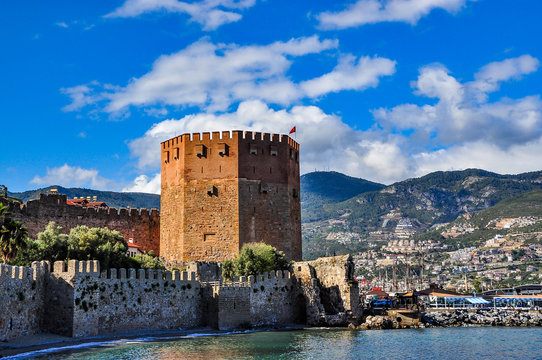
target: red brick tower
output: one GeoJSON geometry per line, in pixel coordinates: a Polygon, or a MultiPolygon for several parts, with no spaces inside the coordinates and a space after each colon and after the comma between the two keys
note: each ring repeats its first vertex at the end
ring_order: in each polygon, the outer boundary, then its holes
{"type": "Polygon", "coordinates": [[[221,261],[235,257],[244,243],[263,242],[274,246],[285,253],[287,259],[298,260],[302,259],[300,196],[299,145],[286,135],[234,131],[197,134],[184,134],[161,143],[161,197],[160,254],[168,261],[207,260],[221,261]]]}

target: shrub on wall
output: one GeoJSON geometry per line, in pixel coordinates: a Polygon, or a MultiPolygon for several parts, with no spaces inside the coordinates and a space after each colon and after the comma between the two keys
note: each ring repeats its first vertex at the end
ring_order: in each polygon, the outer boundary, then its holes
{"type": "Polygon", "coordinates": [[[251,243],[243,246],[239,254],[235,259],[224,261],[222,265],[222,276],[227,279],[230,279],[234,276],[244,276],[261,274],[265,272],[288,269],[290,262],[285,259],[284,253],[269,245],[262,243],[251,243]]]}

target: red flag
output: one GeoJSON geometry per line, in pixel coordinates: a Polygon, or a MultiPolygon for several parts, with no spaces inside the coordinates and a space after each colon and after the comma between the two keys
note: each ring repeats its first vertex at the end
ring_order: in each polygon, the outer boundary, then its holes
{"type": "Polygon", "coordinates": [[[289,135],[295,132],[296,132],[296,126],[295,126],[290,130],[289,135]]]}

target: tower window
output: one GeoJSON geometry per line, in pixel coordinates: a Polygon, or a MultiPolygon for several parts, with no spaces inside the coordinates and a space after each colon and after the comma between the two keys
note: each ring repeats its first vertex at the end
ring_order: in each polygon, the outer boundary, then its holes
{"type": "Polygon", "coordinates": [[[252,142],[249,146],[249,153],[252,155],[257,155],[258,153],[258,149],[257,144],[253,143],[252,142]]]}
{"type": "Polygon", "coordinates": [[[268,184],[264,182],[260,182],[260,192],[263,193],[268,193],[269,191],[269,186],[268,184]]]}
{"type": "Polygon", "coordinates": [[[278,154],[278,149],[276,145],[270,145],[270,155],[273,156],[277,156],[278,154]]]}
{"type": "Polygon", "coordinates": [[[220,156],[228,156],[229,154],[229,147],[227,144],[223,143],[219,143],[218,146],[218,152],[220,156]]]}
{"type": "Polygon", "coordinates": [[[180,152],[179,148],[175,148],[174,151],[174,159],[177,160],[178,160],[180,156],[180,152]]]}
{"type": "Polygon", "coordinates": [[[213,185],[207,185],[206,189],[209,196],[218,196],[218,189],[213,185]]]}
{"type": "Polygon", "coordinates": [[[205,145],[201,144],[197,144],[195,147],[196,152],[196,156],[197,156],[200,158],[207,157],[207,148],[205,145]]]}
{"type": "Polygon", "coordinates": [[[170,152],[168,151],[165,152],[165,157],[164,162],[167,163],[169,162],[170,156],[170,152]]]}

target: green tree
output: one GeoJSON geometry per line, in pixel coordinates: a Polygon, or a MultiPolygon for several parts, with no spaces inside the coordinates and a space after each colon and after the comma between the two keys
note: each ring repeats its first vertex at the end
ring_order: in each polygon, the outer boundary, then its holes
{"type": "Polygon", "coordinates": [[[22,224],[16,221],[11,218],[11,213],[9,213],[7,207],[0,203],[0,252],[2,256],[2,262],[7,263],[14,260],[19,250],[25,249],[26,241],[27,231],[22,224]]]}
{"type": "Polygon", "coordinates": [[[140,254],[136,255],[132,258],[137,265],[138,268],[149,269],[165,269],[164,265],[162,263],[159,259],[159,258],[155,256],[149,252],[149,254],[140,254]]]}
{"type": "Polygon", "coordinates": [[[126,254],[128,248],[126,240],[122,237],[118,231],[111,230],[107,228],[90,228],[86,226],[77,226],[71,230],[68,236],[68,258],[79,260],[99,260],[102,268],[105,269],[113,267],[118,268],[136,267],[134,263],[126,254]]]}
{"type": "Polygon", "coordinates": [[[269,245],[262,243],[251,243],[243,246],[239,254],[235,259],[223,262],[222,266],[223,270],[223,278],[230,279],[234,276],[241,276],[256,275],[275,270],[282,270],[286,269],[290,266],[290,262],[285,259],[284,253],[269,245]]]}

